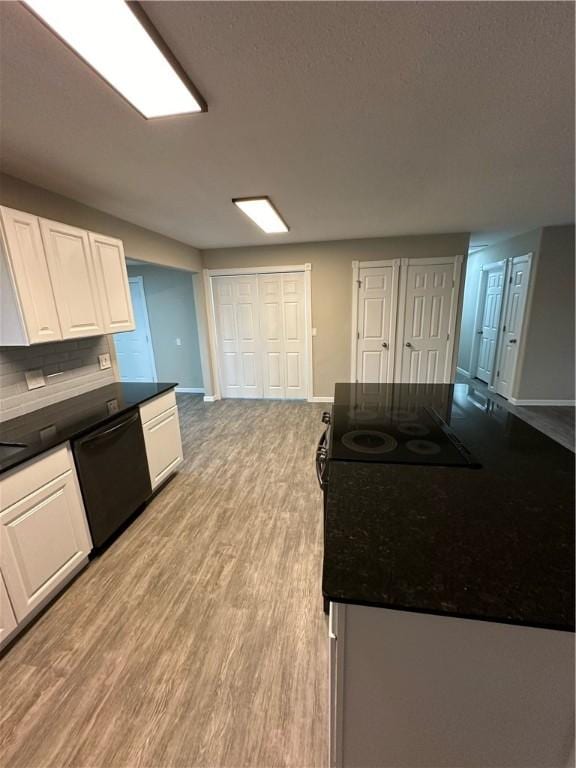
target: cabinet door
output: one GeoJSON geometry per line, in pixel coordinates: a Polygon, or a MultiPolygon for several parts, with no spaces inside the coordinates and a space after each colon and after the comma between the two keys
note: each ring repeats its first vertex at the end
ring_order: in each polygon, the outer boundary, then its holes
{"type": "Polygon", "coordinates": [[[174,471],[182,461],[183,457],[178,415],[178,408],[174,407],[149,421],[143,425],[145,443],[152,488],[154,489],[174,471]]]}
{"type": "Polygon", "coordinates": [[[122,240],[117,239],[89,232],[89,239],[95,262],[101,299],[106,333],[112,333],[135,330],[135,325],[122,240]]]}
{"type": "Polygon", "coordinates": [[[14,630],[17,625],[16,619],[12,607],[4,581],[1,572],[0,574],[0,644],[4,641],[9,634],[14,630]]]}
{"type": "MultiPolygon", "coordinates": [[[[1,206],[0,210],[6,245],[6,257],[11,279],[15,287],[29,344],[63,339],[57,312],[55,298],[53,291],[38,218],[30,214],[7,208],[1,206]]],[[[14,322],[18,322],[18,318],[14,318],[14,322]]]]}
{"type": "Polygon", "coordinates": [[[101,301],[95,266],[95,260],[90,248],[88,235],[86,231],[55,222],[41,219],[40,224],[56,301],[56,305],[62,331],[63,338],[85,337],[104,334],[105,330],[101,307],[101,301]]]}
{"type": "MultiPolygon", "coordinates": [[[[58,587],[82,562],[91,550],[91,543],[79,489],[73,469],[68,469],[65,473],[36,488],[0,513],[0,565],[17,619],[21,621],[31,611],[57,591],[58,587]]],[[[34,466],[22,471],[31,471],[31,478],[34,473],[34,466]]]]}

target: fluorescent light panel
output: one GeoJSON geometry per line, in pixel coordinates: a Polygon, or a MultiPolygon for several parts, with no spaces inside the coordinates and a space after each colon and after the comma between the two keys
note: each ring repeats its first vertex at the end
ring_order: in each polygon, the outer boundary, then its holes
{"type": "Polygon", "coordinates": [[[268,197],[264,196],[256,198],[238,198],[231,201],[236,205],[267,234],[287,232],[290,230],[275,208],[268,197]]]}
{"type": "Polygon", "coordinates": [[[26,4],[39,17],[114,88],[147,118],[198,112],[202,111],[202,106],[182,80],[137,17],[123,0],[26,0],[26,4]]]}

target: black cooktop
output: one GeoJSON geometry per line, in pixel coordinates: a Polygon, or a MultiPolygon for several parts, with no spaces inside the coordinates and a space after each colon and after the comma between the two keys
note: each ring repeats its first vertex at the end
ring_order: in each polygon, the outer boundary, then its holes
{"type": "Polygon", "coordinates": [[[352,392],[338,385],[332,413],[329,458],[333,460],[465,467],[478,468],[479,464],[446,423],[434,407],[421,405],[414,401],[404,404],[398,398],[390,397],[394,390],[390,387],[357,387],[352,392]]]}

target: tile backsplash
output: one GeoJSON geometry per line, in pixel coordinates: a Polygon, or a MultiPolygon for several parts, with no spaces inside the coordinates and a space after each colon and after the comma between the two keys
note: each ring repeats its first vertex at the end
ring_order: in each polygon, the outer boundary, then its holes
{"type": "Polygon", "coordinates": [[[98,355],[111,352],[112,342],[111,337],[103,336],[41,344],[26,347],[0,347],[0,421],[4,421],[110,383],[115,380],[113,369],[100,370],[99,366],[98,355]],[[37,389],[28,390],[25,372],[41,368],[47,385],[37,389]]]}

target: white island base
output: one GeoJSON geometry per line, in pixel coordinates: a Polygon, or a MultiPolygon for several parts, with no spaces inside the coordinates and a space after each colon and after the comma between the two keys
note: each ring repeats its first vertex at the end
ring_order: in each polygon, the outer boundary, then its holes
{"type": "Polygon", "coordinates": [[[562,768],[574,765],[574,634],[567,632],[361,606],[330,603],[329,630],[330,658],[330,767],[347,768],[562,768]]]}

